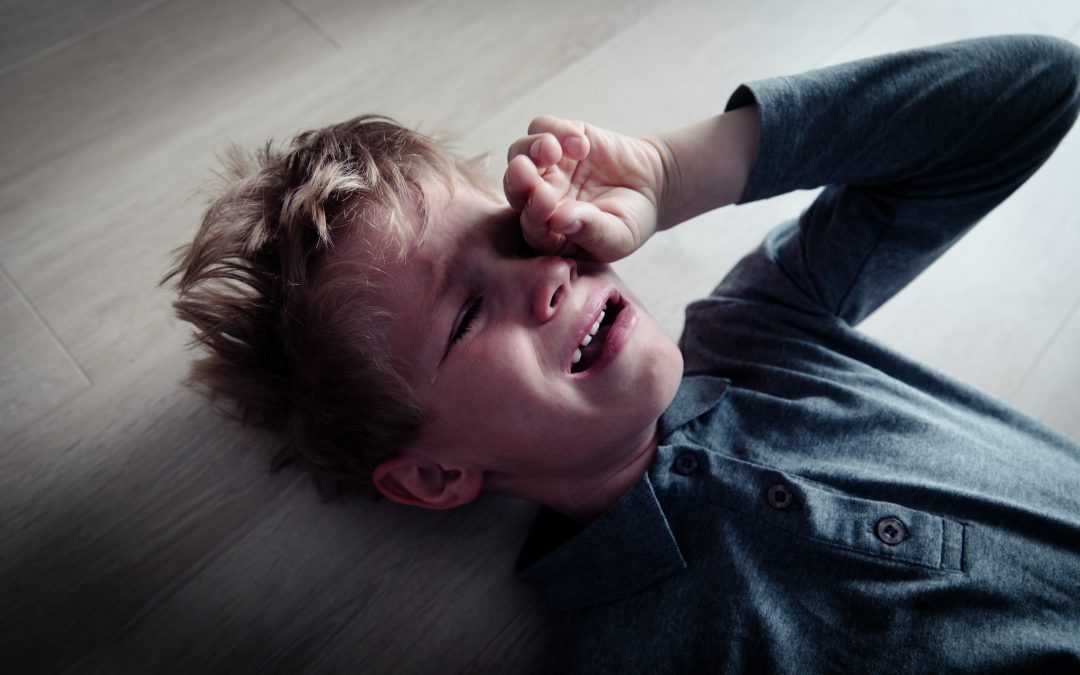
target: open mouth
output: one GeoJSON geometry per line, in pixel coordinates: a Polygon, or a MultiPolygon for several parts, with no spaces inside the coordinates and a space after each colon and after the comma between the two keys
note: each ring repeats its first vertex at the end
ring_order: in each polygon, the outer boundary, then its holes
{"type": "Polygon", "coordinates": [[[623,307],[620,301],[612,299],[605,304],[601,314],[583,340],[580,346],[576,349],[572,358],[571,373],[579,373],[587,370],[596,363],[602,353],[605,340],[612,324],[623,307]]]}

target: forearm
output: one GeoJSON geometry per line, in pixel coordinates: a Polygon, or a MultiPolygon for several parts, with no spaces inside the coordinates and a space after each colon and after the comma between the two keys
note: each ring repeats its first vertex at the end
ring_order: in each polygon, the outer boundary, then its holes
{"type": "Polygon", "coordinates": [[[728,110],[757,105],[762,127],[758,155],[741,201],[755,201],[799,189],[812,189],[825,185],[859,186],[893,200],[923,197],[937,199],[959,195],[976,202],[986,187],[992,192],[984,211],[1004,197],[997,188],[1012,173],[1017,184],[1047,156],[1073,122],[1076,102],[1076,48],[1060,40],[1035,36],[1007,36],[959,42],[880,56],[787,77],[778,77],[742,86],[730,98],[728,110]]]}
{"type": "MultiPolygon", "coordinates": [[[[1023,36],[989,38],[907,51],[741,86],[730,98],[728,111],[756,104],[761,127],[757,153],[740,204],[796,190],[826,186],[794,224],[775,231],[764,241],[766,268],[780,268],[779,285],[793,285],[792,305],[835,316],[854,326],[916,277],[1033,173],[1070,129],[1080,107],[1080,49],[1058,39],[1023,36]]],[[[759,278],[745,271],[732,275],[723,291],[744,297],[754,292],[742,283],[759,278]]]]}
{"type": "Polygon", "coordinates": [[[658,230],[667,229],[701,214],[726,205],[738,202],[743,195],[757,151],[759,130],[758,111],[754,104],[659,134],[649,139],[659,149],[664,166],[665,184],[658,203],[658,230]]]}

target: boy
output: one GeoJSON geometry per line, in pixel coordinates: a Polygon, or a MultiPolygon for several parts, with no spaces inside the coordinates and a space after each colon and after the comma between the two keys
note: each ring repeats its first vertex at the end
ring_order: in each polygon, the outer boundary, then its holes
{"type": "Polygon", "coordinates": [[[565,611],[551,665],[559,672],[896,671],[1054,671],[1080,667],[1080,446],[1028,418],[860,335],[853,327],[920,272],[1035,171],[1069,129],[1080,106],[1080,49],[1054,38],[1012,37],[954,43],[741,86],[724,115],[643,141],[555,118],[540,118],[511,148],[503,186],[509,207],[482,195],[466,169],[420,137],[380,120],[363,119],[299,138],[290,154],[264,152],[260,168],[238,167],[233,187],[211,209],[180,266],[180,315],[194,321],[211,353],[194,372],[215,394],[236,400],[246,418],[288,430],[302,462],[325,474],[365,480],[395,502],[450,509],[493,489],[544,505],[521,555],[521,577],[542,585],[550,603],[565,611]],[[673,346],[604,263],[632,253],[654,233],[711,208],[827,185],[798,221],[782,225],[729,273],[710,297],[690,305],[679,350],[673,346]]]}

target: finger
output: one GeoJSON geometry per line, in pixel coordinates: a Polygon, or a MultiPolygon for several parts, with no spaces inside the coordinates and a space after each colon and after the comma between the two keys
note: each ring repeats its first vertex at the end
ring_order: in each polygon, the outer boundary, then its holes
{"type": "Polygon", "coordinates": [[[569,243],[584,251],[593,259],[604,262],[610,262],[629,255],[636,247],[631,231],[618,217],[600,210],[595,205],[582,202],[566,201],[558,206],[549,221],[549,229],[554,233],[563,235],[569,243]]]}
{"type": "Polygon", "coordinates": [[[552,254],[563,255],[565,250],[567,250],[568,242],[567,238],[561,235],[549,231],[539,239],[525,235],[524,238],[529,247],[534,251],[541,254],[552,254]]]}
{"type": "Polygon", "coordinates": [[[544,183],[534,163],[526,156],[518,155],[510,161],[504,174],[503,188],[508,201],[512,208],[517,211],[523,211],[534,188],[544,183]]]}
{"type": "Polygon", "coordinates": [[[508,162],[518,155],[528,156],[542,170],[557,164],[565,157],[578,161],[583,160],[588,154],[590,145],[589,138],[576,132],[560,138],[548,133],[534,134],[523,137],[512,143],[508,151],[508,162]]]}
{"type": "Polygon", "coordinates": [[[545,168],[555,164],[562,159],[562,149],[559,141],[554,135],[547,133],[526,135],[512,143],[508,151],[508,162],[518,155],[524,155],[532,159],[538,168],[545,168]]]}
{"type": "Polygon", "coordinates": [[[585,133],[575,133],[561,137],[561,145],[562,153],[567,157],[575,161],[579,161],[583,160],[588,156],[591,146],[589,136],[585,133]]]}
{"type": "Polygon", "coordinates": [[[545,241],[551,231],[551,225],[549,221],[560,203],[561,195],[549,185],[542,181],[531,192],[520,218],[523,232],[527,240],[545,241]]]}
{"type": "Polygon", "coordinates": [[[521,229],[524,240],[532,249],[540,253],[550,254],[560,252],[566,245],[566,236],[553,232],[544,224],[528,224],[523,212],[521,219],[521,229]]]}
{"type": "Polygon", "coordinates": [[[529,124],[527,133],[531,134],[550,133],[558,137],[562,137],[585,131],[583,122],[569,120],[549,115],[544,115],[533,119],[529,124]]]}
{"type": "Polygon", "coordinates": [[[573,239],[584,227],[586,220],[596,219],[598,210],[595,206],[587,203],[571,200],[563,200],[553,211],[548,221],[548,228],[555,232],[573,239]]]}
{"type": "MultiPolygon", "coordinates": [[[[541,116],[533,120],[528,127],[528,142],[522,141],[517,152],[521,154],[529,154],[537,138],[544,134],[549,134],[557,139],[562,153],[568,157],[577,161],[583,160],[588,153],[590,144],[589,135],[589,127],[583,122],[563,119],[552,116],[541,116]]],[[[545,162],[544,167],[551,165],[545,162]]],[[[546,141],[543,146],[548,146],[546,141]]],[[[534,160],[539,158],[534,156],[534,160]]]]}

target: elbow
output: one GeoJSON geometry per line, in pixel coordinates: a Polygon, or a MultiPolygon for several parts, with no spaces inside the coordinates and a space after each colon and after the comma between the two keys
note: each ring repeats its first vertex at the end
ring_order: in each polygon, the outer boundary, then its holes
{"type": "Polygon", "coordinates": [[[1022,60],[1031,62],[1031,73],[1036,73],[1053,101],[1058,105],[1071,110],[1074,116],[1080,101],[1080,46],[1062,38],[1042,35],[1025,36],[1026,47],[1031,55],[1030,59],[1022,60]]]}

